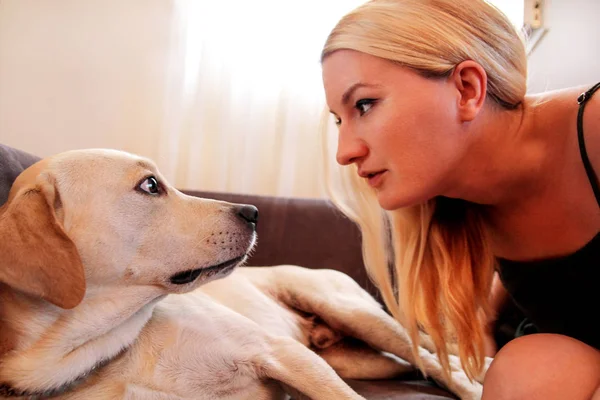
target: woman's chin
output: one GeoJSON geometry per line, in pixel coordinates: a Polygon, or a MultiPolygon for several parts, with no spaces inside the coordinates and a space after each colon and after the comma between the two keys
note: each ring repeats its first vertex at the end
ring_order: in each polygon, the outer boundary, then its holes
{"type": "Polygon", "coordinates": [[[405,194],[395,193],[389,193],[385,191],[378,191],[377,196],[378,202],[381,208],[387,211],[392,211],[425,203],[430,199],[424,196],[409,196],[405,194]]]}

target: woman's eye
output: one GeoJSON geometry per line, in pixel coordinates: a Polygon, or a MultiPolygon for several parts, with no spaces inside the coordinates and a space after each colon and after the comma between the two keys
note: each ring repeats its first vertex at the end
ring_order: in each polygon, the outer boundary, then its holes
{"type": "Polygon", "coordinates": [[[139,184],[139,189],[140,189],[145,192],[150,194],[155,195],[160,193],[160,187],[156,178],[152,176],[147,178],[139,184]]]}
{"type": "Polygon", "coordinates": [[[355,107],[359,112],[361,116],[363,115],[371,109],[375,102],[375,99],[361,99],[356,102],[355,107]]]}
{"type": "Polygon", "coordinates": [[[334,118],[335,124],[336,126],[340,126],[342,121],[341,122],[341,118],[337,117],[334,118]]]}

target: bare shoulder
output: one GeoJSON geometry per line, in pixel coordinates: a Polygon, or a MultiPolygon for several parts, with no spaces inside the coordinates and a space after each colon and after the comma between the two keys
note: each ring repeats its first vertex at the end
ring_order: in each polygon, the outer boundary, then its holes
{"type": "MultiPolygon", "coordinates": [[[[542,106],[537,108],[546,123],[543,128],[552,127],[557,133],[560,137],[561,132],[567,132],[566,139],[575,138],[576,120],[579,109],[577,99],[583,93],[591,89],[595,83],[590,84],[541,93],[531,96],[532,102],[542,106]]],[[[583,122],[583,128],[586,148],[588,156],[597,175],[600,175],[600,88],[586,101],[583,122]]]]}
{"type": "MultiPolygon", "coordinates": [[[[529,109],[529,133],[537,145],[541,143],[540,179],[544,182],[543,189],[536,192],[537,196],[531,196],[525,200],[514,210],[508,209],[503,217],[496,233],[498,237],[494,252],[500,257],[517,260],[540,259],[570,254],[581,248],[599,232],[600,218],[597,201],[582,163],[577,135],[577,116],[580,108],[577,101],[580,94],[590,89],[594,84],[527,96],[525,107],[529,109]]],[[[587,153],[596,175],[600,176],[600,89],[586,102],[583,123],[585,142],[587,153]]]]}

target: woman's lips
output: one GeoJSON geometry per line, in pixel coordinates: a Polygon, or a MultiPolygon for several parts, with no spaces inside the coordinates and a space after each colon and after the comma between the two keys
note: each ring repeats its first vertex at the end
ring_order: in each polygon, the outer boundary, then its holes
{"type": "Polygon", "coordinates": [[[368,184],[372,187],[375,188],[381,185],[384,178],[387,171],[388,170],[383,170],[385,171],[381,171],[371,174],[370,173],[367,177],[368,184]]]}

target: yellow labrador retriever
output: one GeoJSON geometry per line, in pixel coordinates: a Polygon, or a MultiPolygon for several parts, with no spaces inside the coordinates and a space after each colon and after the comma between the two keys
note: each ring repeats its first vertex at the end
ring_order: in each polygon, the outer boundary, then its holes
{"type": "MultiPolygon", "coordinates": [[[[36,399],[50,397],[64,399],[278,399],[289,393],[304,399],[361,399],[341,378],[387,378],[408,370],[413,361],[407,332],[381,309],[380,305],[345,274],[329,270],[310,270],[293,266],[239,268],[254,245],[257,210],[253,207],[186,196],[168,185],[151,161],[127,153],[108,150],[83,150],[64,153],[38,162],[18,176],[0,213],[0,397],[36,399]],[[344,338],[353,337],[370,346],[352,347],[344,338]]],[[[464,399],[481,398],[481,384],[467,380],[456,357],[452,358],[453,375],[447,380],[434,353],[421,348],[425,372],[464,399]]]]}

